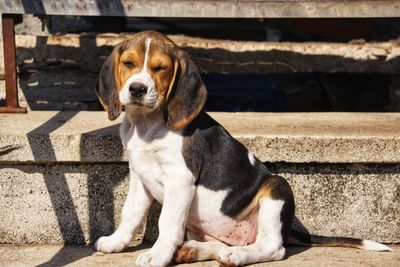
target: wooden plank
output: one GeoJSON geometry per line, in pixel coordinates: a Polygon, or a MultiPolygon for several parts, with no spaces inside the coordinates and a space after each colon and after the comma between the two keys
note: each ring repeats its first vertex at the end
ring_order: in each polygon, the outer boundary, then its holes
{"type": "Polygon", "coordinates": [[[4,0],[0,2],[0,13],[5,13],[47,15],[72,15],[95,16],[120,16],[143,17],[179,17],[202,18],[329,18],[378,17],[400,17],[400,1],[382,0],[369,0],[365,1],[355,0],[236,0],[238,1],[224,0],[215,1],[209,0],[167,0],[163,1],[155,0],[82,0],[78,1],[74,0],[4,0]]]}
{"type": "MultiPolygon", "coordinates": [[[[362,73],[385,73],[389,74],[400,73],[400,41],[367,43],[363,42],[341,43],[328,43],[310,42],[298,43],[256,42],[217,40],[191,37],[179,35],[170,35],[169,37],[190,54],[202,73],[222,73],[227,74],[250,73],[284,73],[307,72],[319,72],[334,73],[339,72],[362,73]]],[[[104,34],[99,35],[70,34],[59,36],[36,36],[16,35],[18,65],[20,70],[37,69],[43,70],[69,68],[73,68],[97,74],[105,59],[110,53],[113,46],[125,40],[130,35],[104,34]]]]}

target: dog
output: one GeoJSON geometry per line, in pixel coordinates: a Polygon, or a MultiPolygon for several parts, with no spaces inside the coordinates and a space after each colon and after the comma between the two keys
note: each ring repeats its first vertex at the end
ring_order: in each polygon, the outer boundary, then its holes
{"type": "Polygon", "coordinates": [[[125,108],[125,114],[120,130],[121,139],[129,157],[130,180],[127,198],[122,210],[120,225],[112,235],[101,237],[95,244],[95,250],[106,253],[119,252],[126,248],[135,234],[142,229],[151,204],[155,200],[163,205],[159,221],[159,236],[152,248],[137,257],[136,266],[165,266],[171,262],[188,262],[216,260],[223,266],[237,266],[261,262],[281,260],[285,257],[285,245],[290,244],[309,246],[341,246],[388,252],[389,247],[373,241],[340,237],[318,237],[292,230],[295,206],[292,190],[284,178],[271,174],[264,164],[203,110],[208,95],[206,88],[195,65],[187,54],[165,36],[152,30],[136,34],[116,46],[103,65],[96,83],[96,93],[110,120],[115,120],[125,108]],[[186,228],[188,241],[183,242],[186,228]]]}

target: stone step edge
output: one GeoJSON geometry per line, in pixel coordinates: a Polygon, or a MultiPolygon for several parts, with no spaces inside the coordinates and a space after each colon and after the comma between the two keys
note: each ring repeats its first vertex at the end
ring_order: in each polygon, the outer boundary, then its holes
{"type": "MultiPolygon", "coordinates": [[[[222,124],[236,138],[240,141],[262,161],[273,162],[306,163],[310,162],[323,163],[400,163],[400,114],[394,113],[237,113],[211,112],[210,115],[222,124]]],[[[99,162],[123,162],[127,161],[119,136],[119,126],[122,117],[111,123],[107,118],[106,112],[91,112],[87,111],[77,112],[32,111],[27,114],[3,114],[0,118],[0,163],[37,162],[74,162],[78,163],[99,162]]]]}

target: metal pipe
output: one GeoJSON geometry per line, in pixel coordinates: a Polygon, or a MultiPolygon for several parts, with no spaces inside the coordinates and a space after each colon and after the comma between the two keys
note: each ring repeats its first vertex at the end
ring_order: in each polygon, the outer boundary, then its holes
{"type": "Polygon", "coordinates": [[[5,84],[6,88],[6,107],[0,107],[0,113],[25,113],[27,112],[26,108],[22,108],[19,106],[18,99],[17,71],[16,60],[16,53],[15,36],[14,27],[15,23],[19,16],[18,15],[2,14],[3,45],[4,53],[5,84]]]}

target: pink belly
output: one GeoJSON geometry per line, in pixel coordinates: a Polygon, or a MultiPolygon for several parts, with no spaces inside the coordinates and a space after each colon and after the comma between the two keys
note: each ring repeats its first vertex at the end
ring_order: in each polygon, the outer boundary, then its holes
{"type": "Polygon", "coordinates": [[[250,213],[245,219],[238,221],[226,217],[222,218],[188,218],[187,228],[195,234],[201,240],[205,241],[209,241],[216,240],[221,241],[229,245],[239,246],[243,246],[251,244],[255,242],[258,226],[258,209],[250,213]]]}

